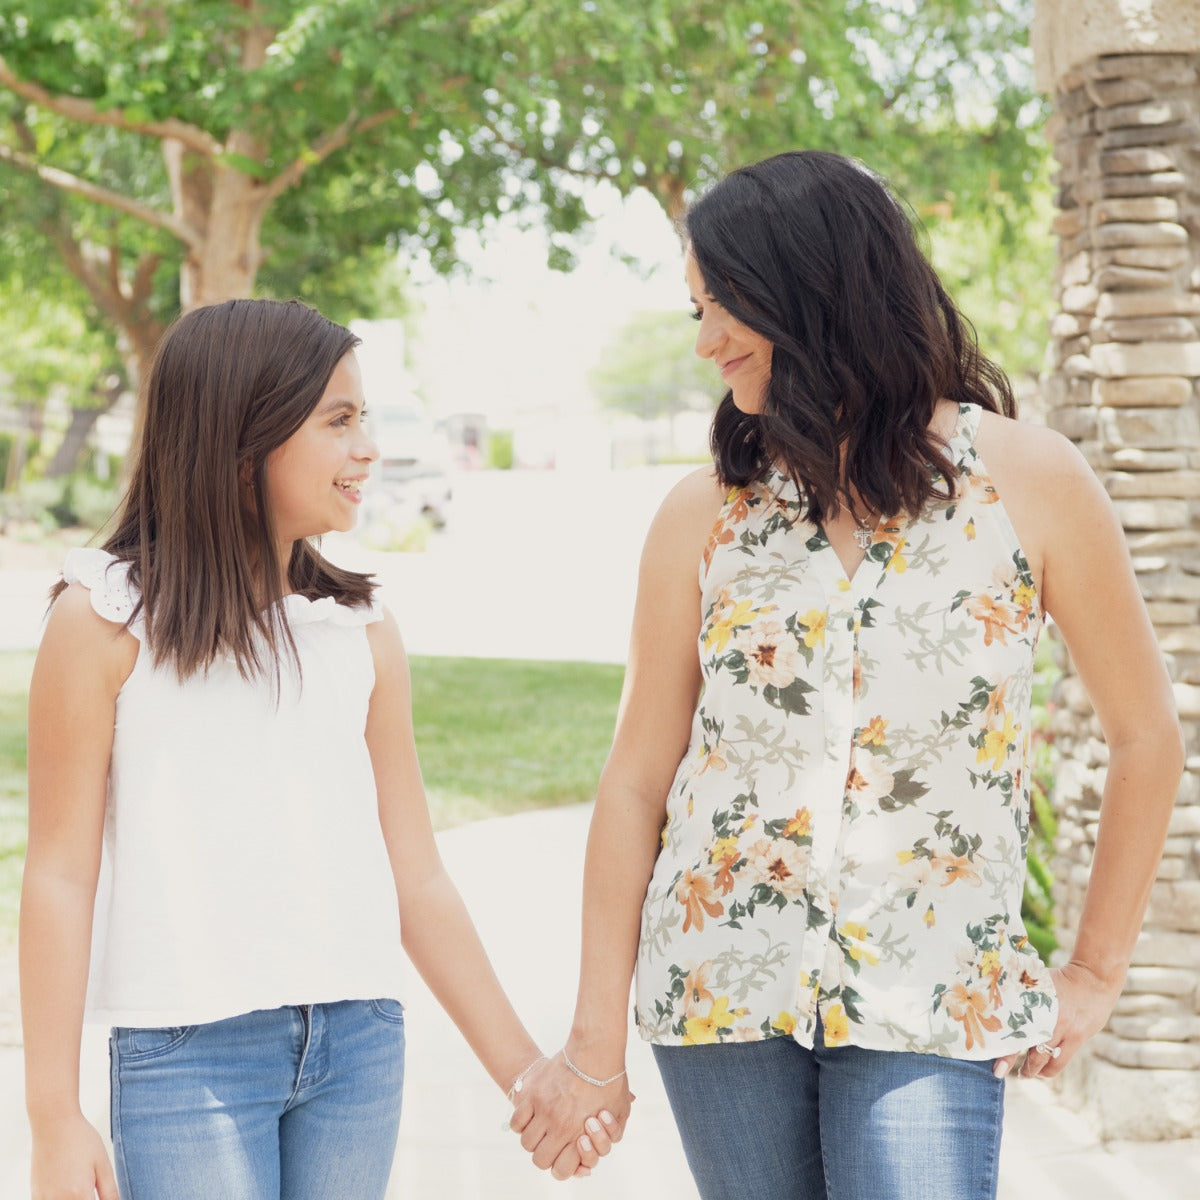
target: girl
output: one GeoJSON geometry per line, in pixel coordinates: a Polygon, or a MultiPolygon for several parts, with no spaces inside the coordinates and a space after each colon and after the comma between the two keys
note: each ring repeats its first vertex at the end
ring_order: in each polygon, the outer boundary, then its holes
{"type": "MultiPolygon", "coordinates": [[[[376,448],[367,435],[354,336],[302,304],[239,300],[190,312],[165,334],[148,382],[143,438],[117,528],[101,549],[72,550],[56,593],[31,683],[29,734],[30,827],[21,916],[22,1000],[36,1200],[118,1195],[100,1136],[82,1117],[77,1089],[83,1014],[111,1025],[111,1115],[117,1180],[123,1200],[356,1200],[383,1195],[393,1158],[403,1083],[404,1019],[400,996],[403,947],[502,1089],[537,1073],[543,1059],[506,999],[436,849],[414,749],[406,657],[393,617],[375,603],[371,578],[332,566],[308,539],[353,526],[376,448]]],[[[624,1112],[566,1154],[585,1173],[618,1137],[624,1112]]]]}
{"type": "MultiPolygon", "coordinates": [[[[698,324],[696,353],[712,360],[729,386],[712,426],[715,469],[695,472],[667,498],[647,537],[620,718],[594,812],[585,876],[583,961],[569,1059],[602,1080],[624,1065],[627,994],[636,963],[638,1029],[652,1047],[703,1200],[895,1200],[994,1195],[1006,1073],[1054,1076],[1105,1023],[1119,994],[1154,878],[1184,757],[1170,684],[1112,506],[1080,453],[1056,432],[1015,422],[1008,381],[987,361],[920,250],[904,212],[877,176],[837,154],[787,153],[732,173],[695,204],[687,219],[685,270],[698,324]],[[1069,963],[1047,971],[1025,937],[1020,915],[1027,829],[1030,702],[1035,644],[1046,612],[1057,621],[1111,750],[1092,880],[1069,963]]],[[[535,1155],[550,1126],[535,1112],[541,1089],[574,1086],[579,1104],[596,1102],[556,1061],[532,1082],[512,1120],[535,1155]]],[[[615,1105],[626,1086],[617,1078],[598,1097],[615,1105]]]]}

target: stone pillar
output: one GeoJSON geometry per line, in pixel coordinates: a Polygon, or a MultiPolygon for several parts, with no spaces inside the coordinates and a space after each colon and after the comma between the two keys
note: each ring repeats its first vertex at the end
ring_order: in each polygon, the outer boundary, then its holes
{"type": "MultiPolygon", "coordinates": [[[[1195,0],[1036,0],[1033,40],[1039,86],[1055,98],[1049,130],[1057,160],[1059,260],[1046,385],[1049,423],[1079,444],[1114,500],[1174,684],[1191,753],[1147,918],[1125,989],[1109,1027],[1066,1075],[1064,1092],[1093,1111],[1105,1137],[1150,1139],[1200,1135],[1200,754],[1200,388],[1200,4],[1195,0]]],[[[1062,753],[1055,798],[1060,820],[1058,915],[1063,940],[1069,947],[1077,923],[1092,854],[1106,756],[1095,719],[1068,661],[1051,725],[1062,753]]],[[[1053,502],[1054,480],[1047,480],[1048,501],[1053,502]]]]}

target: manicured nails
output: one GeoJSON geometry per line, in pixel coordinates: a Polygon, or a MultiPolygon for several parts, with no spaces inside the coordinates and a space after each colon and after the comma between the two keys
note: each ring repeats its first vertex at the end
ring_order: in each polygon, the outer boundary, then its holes
{"type": "Polygon", "coordinates": [[[583,1153],[590,1153],[594,1152],[594,1146],[590,1139],[586,1135],[580,1136],[579,1143],[580,1147],[583,1153]]]}
{"type": "Polygon", "coordinates": [[[994,1068],[994,1077],[1002,1079],[1008,1075],[1010,1068],[1010,1064],[1007,1060],[1002,1060],[997,1062],[994,1068]]]}
{"type": "Polygon", "coordinates": [[[588,1131],[594,1134],[602,1132],[602,1127],[599,1121],[594,1117],[589,1117],[585,1122],[585,1126],[588,1131]]]}
{"type": "Polygon", "coordinates": [[[600,1120],[604,1122],[605,1125],[612,1126],[616,1123],[614,1116],[606,1110],[601,1110],[599,1114],[600,1120]]]}

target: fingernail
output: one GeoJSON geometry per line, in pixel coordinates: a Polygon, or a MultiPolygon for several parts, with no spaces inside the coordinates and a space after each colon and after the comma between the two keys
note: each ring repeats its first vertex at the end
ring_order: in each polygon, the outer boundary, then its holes
{"type": "Polygon", "coordinates": [[[580,1139],[580,1146],[585,1153],[593,1152],[594,1148],[590,1139],[584,1134],[580,1139]]]}
{"type": "Polygon", "coordinates": [[[588,1177],[592,1173],[591,1168],[581,1166],[576,1173],[578,1177],[588,1177]]]}
{"type": "Polygon", "coordinates": [[[1010,1065],[1007,1061],[1002,1061],[997,1063],[994,1069],[994,1073],[995,1077],[1002,1079],[1009,1073],[1010,1065]]]}
{"type": "Polygon", "coordinates": [[[613,1115],[606,1110],[601,1110],[598,1117],[607,1125],[613,1125],[616,1123],[613,1115]]]}
{"type": "Polygon", "coordinates": [[[594,1133],[598,1133],[602,1131],[602,1127],[599,1121],[594,1117],[589,1117],[585,1122],[585,1128],[594,1133]]]}

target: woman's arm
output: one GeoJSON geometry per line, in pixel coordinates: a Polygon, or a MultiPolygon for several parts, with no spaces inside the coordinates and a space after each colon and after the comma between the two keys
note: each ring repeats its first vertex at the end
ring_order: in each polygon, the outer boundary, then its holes
{"type": "Polygon", "coordinates": [[[1026,1074],[1057,1075],[1084,1041],[1104,1027],[1119,996],[1151,892],[1186,755],[1168,674],[1137,583],[1122,529],[1104,489],[1075,447],[1055,434],[1040,430],[1027,466],[1039,480],[1039,494],[1052,487],[1054,504],[1041,504],[1042,600],[1062,634],[1103,729],[1109,760],[1089,885],[1069,963],[1054,975],[1061,1010],[1053,1041],[1062,1050],[1058,1059],[1032,1050],[1025,1068],[1026,1074]]]}
{"type": "MultiPolygon", "coordinates": [[[[594,1078],[607,1079],[624,1069],[630,987],[637,951],[641,907],[658,852],[668,790],[687,746],[700,686],[697,640],[702,618],[698,572],[704,547],[724,496],[710,469],[688,476],[669,494],[650,528],[642,558],[628,662],[612,748],[600,779],[585,859],[581,966],[576,1011],[565,1051],[573,1063],[594,1078]]],[[[629,1108],[626,1078],[601,1090],[573,1076],[558,1055],[534,1079],[512,1121],[539,1166],[554,1162],[539,1148],[543,1140],[553,1145],[599,1103],[620,1116],[629,1108]],[[532,1112],[551,1093],[556,1101],[543,1107],[559,1121],[552,1127],[532,1112]]],[[[565,1178],[565,1161],[553,1164],[556,1177],[565,1178]]]]}
{"type": "Polygon", "coordinates": [[[20,932],[21,1001],[26,1067],[26,1099],[33,1137],[33,1195],[99,1195],[102,1200],[117,1200],[116,1184],[100,1137],[82,1116],[79,1093],[79,1058],[95,893],[99,866],[117,694],[137,658],[135,637],[94,614],[86,588],[73,584],[55,603],[36,660],[29,695],[29,832],[21,901],[20,932]]]}

